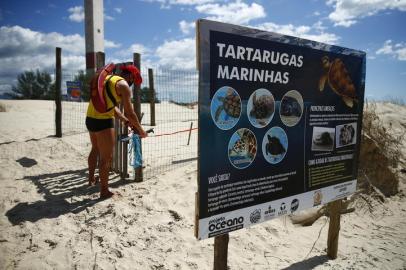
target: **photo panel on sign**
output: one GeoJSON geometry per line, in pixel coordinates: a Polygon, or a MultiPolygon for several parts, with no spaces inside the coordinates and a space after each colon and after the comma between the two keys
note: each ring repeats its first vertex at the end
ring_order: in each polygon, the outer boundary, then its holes
{"type": "Polygon", "coordinates": [[[212,119],[215,124],[219,129],[224,130],[228,130],[234,127],[237,123],[241,115],[242,107],[241,99],[238,93],[233,87],[223,86],[217,90],[215,94],[212,99],[210,109],[211,107],[211,113],[212,119]]]}
{"type": "Polygon", "coordinates": [[[356,142],[357,122],[352,122],[354,123],[350,123],[336,126],[336,146],[337,148],[344,147],[346,146],[355,144],[356,142]]]}
{"type": "Polygon", "coordinates": [[[304,107],[304,104],[302,96],[299,92],[295,90],[291,90],[286,93],[283,97],[280,103],[280,107],[279,109],[281,121],[287,126],[290,127],[295,126],[300,120],[302,116],[304,107]]]}
{"type": "Polygon", "coordinates": [[[335,128],[323,127],[313,127],[312,142],[312,151],[332,151],[334,148],[334,146],[335,128]]]}
{"type": "Polygon", "coordinates": [[[288,138],[286,132],[280,127],[273,127],[266,132],[262,142],[262,152],[265,159],[268,163],[275,164],[281,162],[284,158],[288,150],[288,138]]]}
{"type": "Polygon", "coordinates": [[[247,115],[250,122],[254,127],[258,128],[262,128],[267,126],[271,122],[274,115],[275,109],[275,100],[272,94],[268,89],[261,88],[254,91],[250,96],[247,105],[247,115]]]}

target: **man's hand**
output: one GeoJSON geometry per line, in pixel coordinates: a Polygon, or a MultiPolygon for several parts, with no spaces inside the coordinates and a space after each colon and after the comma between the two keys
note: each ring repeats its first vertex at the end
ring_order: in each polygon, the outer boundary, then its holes
{"type": "Polygon", "coordinates": [[[141,127],[139,131],[138,129],[138,133],[140,137],[141,138],[146,138],[148,135],[141,127]]]}
{"type": "Polygon", "coordinates": [[[134,131],[134,133],[138,134],[141,137],[139,138],[144,138],[148,136],[148,135],[144,130],[142,127],[136,127],[132,125],[128,126],[134,131]]]}

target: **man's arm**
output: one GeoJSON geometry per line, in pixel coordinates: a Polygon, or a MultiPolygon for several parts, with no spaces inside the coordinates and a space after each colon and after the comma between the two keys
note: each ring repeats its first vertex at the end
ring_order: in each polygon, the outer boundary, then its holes
{"type": "Polygon", "coordinates": [[[131,126],[137,130],[141,138],[147,137],[147,134],[143,129],[139,121],[137,116],[134,111],[131,102],[131,91],[128,85],[125,80],[120,80],[122,81],[117,82],[116,86],[118,91],[121,95],[122,101],[122,103],[124,107],[125,114],[129,121],[131,126]]]}
{"type": "Polygon", "coordinates": [[[115,117],[119,119],[126,124],[129,124],[129,120],[123,115],[119,109],[120,108],[114,107],[114,109],[115,117]]]}

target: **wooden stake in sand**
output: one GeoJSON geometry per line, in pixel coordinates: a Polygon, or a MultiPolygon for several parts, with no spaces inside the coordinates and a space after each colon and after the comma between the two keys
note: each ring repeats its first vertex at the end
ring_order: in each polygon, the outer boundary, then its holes
{"type": "Polygon", "coordinates": [[[342,200],[338,200],[328,203],[328,211],[330,218],[328,234],[327,245],[327,254],[330,259],[335,259],[337,258],[338,248],[338,244],[340,225],[340,219],[342,204],[342,200]]]}
{"type": "Polygon", "coordinates": [[[191,122],[190,128],[189,132],[187,145],[191,144],[190,143],[191,134],[193,126],[193,122],[191,122]]]}
{"type": "Polygon", "coordinates": [[[227,270],[228,249],[229,237],[229,233],[218,236],[216,236],[214,240],[214,265],[213,269],[216,270],[227,270]]]}

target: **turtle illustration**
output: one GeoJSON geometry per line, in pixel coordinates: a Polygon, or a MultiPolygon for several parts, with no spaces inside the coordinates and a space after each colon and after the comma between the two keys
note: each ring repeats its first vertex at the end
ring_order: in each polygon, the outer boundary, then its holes
{"type": "Polygon", "coordinates": [[[326,82],[327,81],[330,87],[336,94],[340,96],[346,105],[351,108],[354,106],[354,102],[357,102],[357,99],[355,87],[344,64],[341,59],[337,58],[331,62],[328,56],[323,56],[322,61],[323,73],[319,81],[319,90],[322,91],[324,90],[326,82]]]}
{"type": "Polygon", "coordinates": [[[259,121],[257,122],[263,126],[266,125],[266,122],[262,120],[270,117],[274,112],[274,101],[272,97],[273,96],[265,95],[261,95],[261,96],[257,98],[256,93],[254,93],[252,102],[253,106],[250,112],[250,116],[255,118],[259,121]]]}
{"type": "Polygon", "coordinates": [[[320,134],[313,140],[316,145],[325,146],[331,146],[333,144],[333,140],[329,132],[323,132],[320,134]]]}
{"type": "Polygon", "coordinates": [[[229,151],[230,156],[235,155],[241,156],[245,156],[251,158],[251,159],[255,157],[257,150],[256,138],[255,138],[254,134],[247,129],[241,129],[237,131],[237,133],[240,138],[235,142],[233,146],[229,151]]]}
{"type": "Polygon", "coordinates": [[[286,152],[286,150],[280,141],[278,137],[270,136],[268,133],[267,138],[268,138],[268,142],[266,145],[266,154],[277,155],[278,155],[282,154],[286,152]]]}
{"type": "Polygon", "coordinates": [[[281,104],[281,109],[280,111],[281,115],[288,116],[293,116],[300,117],[302,113],[302,108],[298,101],[293,97],[289,96],[285,96],[282,101],[281,104]]]}
{"type": "Polygon", "coordinates": [[[241,100],[239,96],[232,88],[228,88],[228,89],[225,96],[223,97],[218,97],[219,101],[223,102],[222,103],[217,109],[215,113],[215,121],[217,122],[219,118],[222,111],[223,111],[229,116],[234,117],[232,118],[237,118],[240,116],[241,108],[241,100]]]}

